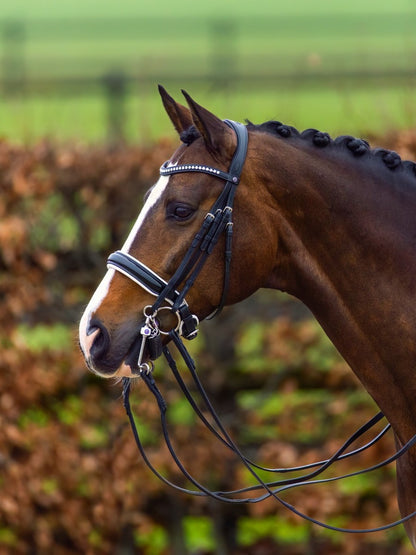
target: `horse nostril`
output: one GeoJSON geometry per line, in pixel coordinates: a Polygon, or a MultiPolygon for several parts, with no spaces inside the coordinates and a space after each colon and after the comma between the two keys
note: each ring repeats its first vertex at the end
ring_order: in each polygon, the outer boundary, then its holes
{"type": "Polygon", "coordinates": [[[97,361],[103,359],[108,352],[110,347],[110,337],[108,332],[104,325],[100,321],[96,320],[92,320],[87,331],[87,336],[89,336],[90,348],[89,350],[91,358],[97,361]]]}

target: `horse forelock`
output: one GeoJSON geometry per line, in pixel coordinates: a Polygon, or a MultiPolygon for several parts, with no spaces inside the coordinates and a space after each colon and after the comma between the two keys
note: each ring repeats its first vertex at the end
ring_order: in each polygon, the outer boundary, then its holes
{"type": "Polygon", "coordinates": [[[184,131],[180,134],[180,139],[184,144],[188,146],[192,144],[195,140],[201,136],[199,132],[196,127],[193,125],[186,130],[184,131]]]}

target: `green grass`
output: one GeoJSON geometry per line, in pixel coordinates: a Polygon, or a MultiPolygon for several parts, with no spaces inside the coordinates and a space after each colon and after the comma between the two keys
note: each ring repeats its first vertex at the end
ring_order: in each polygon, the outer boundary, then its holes
{"type": "MultiPolygon", "coordinates": [[[[350,134],[364,136],[370,133],[380,133],[399,128],[409,128],[416,125],[416,108],[414,91],[398,88],[372,89],[301,88],[294,90],[238,91],[228,94],[215,94],[209,90],[184,83],[184,87],[200,102],[223,118],[229,118],[243,121],[247,118],[256,123],[271,119],[277,119],[300,129],[311,127],[337,134],[350,134]]],[[[106,135],[106,104],[103,96],[62,97],[58,95],[37,96],[0,104],[0,137],[31,143],[42,137],[57,138],[62,141],[75,140],[87,143],[101,141],[106,135]]],[[[162,136],[176,136],[164,111],[154,82],[153,91],[140,96],[130,96],[126,106],[126,136],[129,141],[141,141],[155,140],[162,136]]],[[[180,91],[175,87],[169,87],[170,93],[182,102],[180,91]]]]}
{"type": "Polygon", "coordinates": [[[156,82],[165,83],[174,94],[182,87],[221,116],[242,120],[247,117],[256,122],[276,118],[301,128],[314,127],[337,133],[366,134],[415,125],[415,81],[412,77],[416,50],[416,3],[411,0],[399,0],[394,3],[377,0],[340,2],[296,0],[292,2],[263,0],[241,3],[236,0],[201,2],[191,0],[140,2],[136,0],[121,0],[117,3],[97,0],[49,3],[38,0],[8,0],[0,4],[0,81],[4,71],[22,73],[27,84],[36,84],[37,93],[3,96],[0,105],[0,135],[29,142],[47,134],[62,140],[101,141],[106,135],[107,106],[100,79],[111,71],[123,72],[133,79],[126,104],[126,137],[134,142],[170,133],[170,125],[162,110],[156,90],[156,82]],[[1,33],[6,23],[12,21],[24,24],[24,41],[6,41],[1,33]],[[72,92],[65,86],[55,86],[51,81],[58,79],[96,79],[97,83],[86,90],[76,86],[72,92]],[[401,71],[409,76],[396,83],[392,79],[374,83],[367,75],[401,71]],[[231,80],[228,89],[219,89],[217,80],[222,75],[243,76],[245,81],[231,80]],[[321,79],[305,81],[307,77],[320,75],[321,79]],[[331,80],[334,73],[345,76],[331,80]],[[268,80],[267,87],[262,80],[265,76],[268,80]]]}
{"type": "Polygon", "coordinates": [[[299,14],[259,16],[255,13],[250,17],[231,17],[222,11],[205,18],[194,14],[187,18],[148,17],[130,18],[118,15],[117,19],[77,19],[67,20],[61,16],[56,20],[29,20],[24,23],[25,39],[23,45],[26,77],[33,79],[56,74],[63,77],[90,75],[99,76],[117,67],[131,74],[191,73],[204,77],[205,73],[221,70],[216,63],[220,57],[233,64],[233,71],[250,75],[259,70],[271,72],[296,74],[300,71],[320,70],[324,71],[365,69],[369,71],[396,68],[413,70],[414,53],[416,49],[416,38],[413,31],[416,13],[409,10],[407,16],[399,12],[391,14],[358,12],[344,16],[330,12],[324,16],[303,11],[299,14]]]}
{"type": "Polygon", "coordinates": [[[237,16],[268,15],[266,16],[309,14],[325,15],[329,12],[340,14],[371,13],[375,14],[408,13],[414,9],[414,0],[397,0],[393,3],[386,0],[350,0],[346,2],[335,2],[331,0],[319,0],[312,2],[305,0],[296,0],[289,2],[282,0],[256,0],[256,2],[241,2],[237,0],[212,0],[208,2],[196,2],[192,0],[178,0],[174,2],[167,0],[154,0],[150,2],[137,2],[137,0],[120,0],[116,2],[109,0],[91,0],[87,2],[80,0],[57,2],[47,2],[40,0],[5,0],[1,3],[0,16],[21,17],[34,20],[59,15],[65,17],[95,17],[99,15],[103,17],[119,17],[124,15],[140,17],[159,15],[163,14],[167,16],[192,14],[199,17],[218,13],[222,15],[237,16]]]}

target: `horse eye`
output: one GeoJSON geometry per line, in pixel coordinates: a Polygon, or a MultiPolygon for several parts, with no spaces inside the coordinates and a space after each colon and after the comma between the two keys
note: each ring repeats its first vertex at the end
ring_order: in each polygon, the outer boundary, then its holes
{"type": "Polygon", "coordinates": [[[195,209],[189,205],[182,203],[178,203],[170,203],[167,208],[167,216],[174,219],[178,221],[183,221],[188,219],[195,213],[195,209]]]}

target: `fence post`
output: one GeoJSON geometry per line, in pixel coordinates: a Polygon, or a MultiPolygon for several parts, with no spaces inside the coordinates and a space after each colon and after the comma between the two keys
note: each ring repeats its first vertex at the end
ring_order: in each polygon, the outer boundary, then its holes
{"type": "Polygon", "coordinates": [[[227,90],[235,79],[237,74],[236,70],[238,58],[236,41],[237,31],[235,22],[225,19],[223,20],[215,20],[211,21],[210,28],[211,42],[212,46],[211,53],[211,61],[212,81],[214,86],[223,90],[227,90]]]}
{"type": "Polygon", "coordinates": [[[120,71],[116,71],[106,74],[102,81],[104,87],[107,105],[107,137],[110,143],[115,144],[123,143],[125,139],[125,121],[126,119],[125,104],[127,93],[127,79],[125,74],[120,71]]]}
{"type": "Polygon", "coordinates": [[[25,88],[25,37],[26,39],[25,27],[22,22],[9,20],[5,22],[2,29],[2,47],[1,70],[1,80],[3,93],[7,96],[12,96],[23,93],[25,88]]]}

